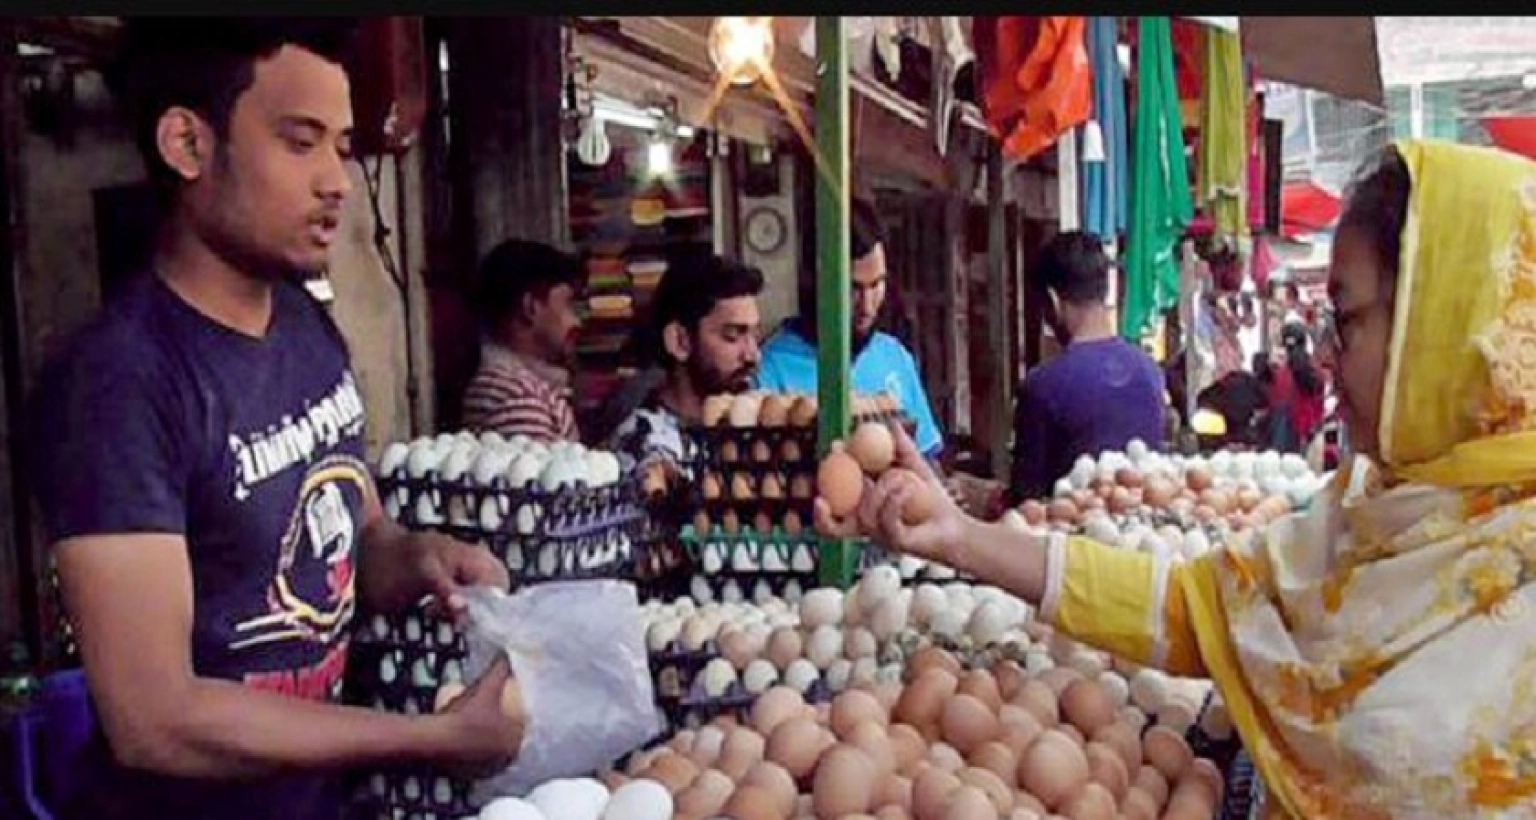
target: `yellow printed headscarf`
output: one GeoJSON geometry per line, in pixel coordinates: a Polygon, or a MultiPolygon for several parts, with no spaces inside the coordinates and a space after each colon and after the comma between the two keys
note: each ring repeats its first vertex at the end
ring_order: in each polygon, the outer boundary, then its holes
{"type": "Polygon", "coordinates": [[[1414,141],[1397,145],[1411,175],[1411,191],[1396,292],[1394,326],[1382,404],[1380,437],[1382,461],[1393,474],[1410,481],[1445,487],[1473,488],[1536,482],[1536,274],[1536,163],[1501,151],[1446,143],[1414,141]]]}

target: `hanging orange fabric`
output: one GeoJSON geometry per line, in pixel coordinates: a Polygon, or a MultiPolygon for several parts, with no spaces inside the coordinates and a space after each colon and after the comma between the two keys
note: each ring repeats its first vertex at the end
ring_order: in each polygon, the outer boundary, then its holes
{"type": "Polygon", "coordinates": [[[1086,18],[1070,16],[1027,17],[976,17],[972,29],[982,77],[985,114],[993,134],[1002,140],[1004,155],[1011,160],[1027,160],[1054,144],[1066,132],[1088,120],[1092,111],[1092,79],[1085,38],[1086,18]]]}

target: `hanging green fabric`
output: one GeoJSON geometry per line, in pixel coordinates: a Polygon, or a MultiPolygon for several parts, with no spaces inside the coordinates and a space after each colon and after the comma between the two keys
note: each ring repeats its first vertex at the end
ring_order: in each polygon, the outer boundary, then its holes
{"type": "Polygon", "coordinates": [[[1235,33],[1211,28],[1204,32],[1204,63],[1205,79],[1201,101],[1199,181],[1200,198],[1214,220],[1217,236],[1230,240],[1246,235],[1247,145],[1246,88],[1239,36],[1235,33]]]}
{"type": "Polygon", "coordinates": [[[1139,26],[1134,136],[1131,218],[1126,265],[1127,284],[1121,334],[1136,343],[1156,315],[1176,303],[1179,293],[1179,266],[1174,252],[1193,216],[1189,171],[1185,155],[1182,120],[1176,83],[1170,21],[1168,17],[1140,17],[1139,26]]]}

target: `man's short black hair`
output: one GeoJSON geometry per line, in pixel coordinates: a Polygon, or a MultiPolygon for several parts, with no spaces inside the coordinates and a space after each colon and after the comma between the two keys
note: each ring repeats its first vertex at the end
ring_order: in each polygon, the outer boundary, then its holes
{"type": "Polygon", "coordinates": [[[255,64],[291,44],[342,66],[349,59],[359,19],[351,17],[272,17],[212,16],[208,17],[125,17],[123,39],[118,53],[104,73],[109,88],[125,111],[152,180],[164,189],[171,189],[178,178],[161,158],[155,141],[158,119],[172,107],[186,107],[207,121],[221,139],[227,137],[230,118],[238,99],[253,84],[255,64]]]}
{"type": "Polygon", "coordinates": [[[490,251],[482,261],[477,273],[476,304],[484,330],[495,330],[520,310],[525,296],[543,299],[558,285],[567,285],[580,294],[585,282],[585,267],[580,257],[544,243],[514,239],[502,242],[490,251]]]}
{"type": "Polygon", "coordinates": [[[706,246],[679,249],[670,254],[668,267],[655,292],[651,307],[651,319],[643,346],[653,362],[666,365],[673,362],[665,347],[664,329],[675,321],[691,333],[697,332],[700,322],[721,302],[736,298],[760,295],[764,285],[764,276],[758,268],[729,260],[715,254],[706,246]]]}
{"type": "Polygon", "coordinates": [[[876,246],[882,244],[885,238],[878,214],[872,203],[865,198],[854,198],[850,204],[850,242],[851,256],[853,260],[861,260],[873,252],[876,246]]]}
{"type": "Polygon", "coordinates": [[[1084,305],[1104,302],[1108,295],[1111,264],[1100,240],[1091,234],[1079,231],[1068,231],[1056,235],[1047,244],[1041,253],[1037,263],[1039,281],[1065,303],[1084,305]]]}

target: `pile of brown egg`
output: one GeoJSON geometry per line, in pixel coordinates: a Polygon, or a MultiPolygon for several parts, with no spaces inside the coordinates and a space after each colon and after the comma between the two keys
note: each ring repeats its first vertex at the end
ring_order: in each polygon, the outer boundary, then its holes
{"type": "Polygon", "coordinates": [[[965,670],[950,653],[931,646],[912,656],[903,681],[851,687],[826,704],[811,706],[792,687],[776,686],[762,693],[744,720],[724,716],[696,730],[680,732],[666,745],[633,757],[624,772],[610,771],[602,778],[611,789],[637,778],[660,783],[675,796],[674,820],[1028,820],[1208,820],[1220,804],[1224,783],[1215,764],[1195,756],[1180,733],[1160,725],[1147,729],[1135,711],[1117,709],[1114,698],[1099,683],[1066,666],[1035,674],[1007,661],[988,669],[965,670]]]}

